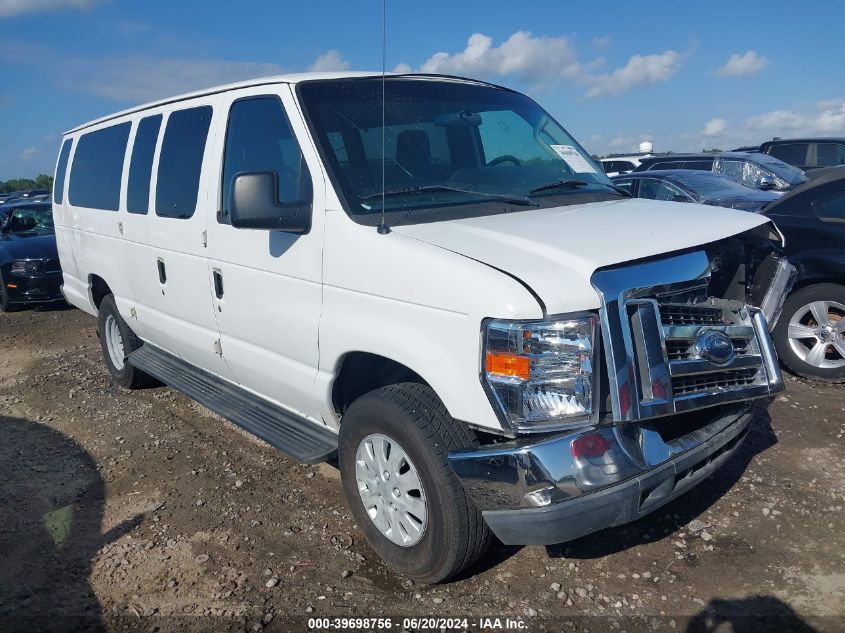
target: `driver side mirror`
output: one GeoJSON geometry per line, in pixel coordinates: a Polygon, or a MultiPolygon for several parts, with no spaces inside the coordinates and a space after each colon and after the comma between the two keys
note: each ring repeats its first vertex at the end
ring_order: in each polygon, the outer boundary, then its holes
{"type": "Polygon", "coordinates": [[[687,196],[679,194],[677,194],[672,196],[672,201],[677,202],[690,202],[689,198],[687,196]]]}
{"type": "Polygon", "coordinates": [[[278,230],[296,234],[307,234],[311,229],[311,200],[283,203],[279,202],[279,176],[277,172],[238,173],[233,179],[229,201],[229,218],[232,226],[236,228],[253,229],[278,230]]]}
{"type": "Polygon", "coordinates": [[[757,187],[762,190],[769,190],[775,188],[775,182],[773,177],[764,175],[760,177],[757,183],[757,187]]]}

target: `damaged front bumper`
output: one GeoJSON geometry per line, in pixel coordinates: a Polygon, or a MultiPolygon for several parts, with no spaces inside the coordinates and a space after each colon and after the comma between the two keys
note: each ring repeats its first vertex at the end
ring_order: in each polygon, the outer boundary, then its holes
{"type": "Polygon", "coordinates": [[[694,414],[673,418],[671,422],[696,428],[676,438],[666,422],[583,429],[538,440],[535,435],[528,443],[513,442],[450,453],[449,462],[492,531],[503,543],[512,545],[551,544],[569,541],[602,529],[636,520],[683,494],[712,473],[735,453],[748,432],[753,416],[752,405],[726,405],[709,411],[710,421],[701,427],[694,414]]]}

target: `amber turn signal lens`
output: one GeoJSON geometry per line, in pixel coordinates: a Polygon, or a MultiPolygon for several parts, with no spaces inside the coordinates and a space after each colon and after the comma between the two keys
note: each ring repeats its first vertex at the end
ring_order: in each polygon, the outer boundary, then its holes
{"type": "Polygon", "coordinates": [[[530,364],[528,358],[514,354],[502,353],[494,353],[488,352],[486,355],[486,369],[487,373],[520,378],[526,380],[530,378],[530,364]]]}

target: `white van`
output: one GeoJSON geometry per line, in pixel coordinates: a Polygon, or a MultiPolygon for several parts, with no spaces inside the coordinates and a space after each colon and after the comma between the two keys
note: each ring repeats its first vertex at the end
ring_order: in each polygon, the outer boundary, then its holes
{"type": "Polygon", "coordinates": [[[66,299],[97,318],[105,362],[118,385],[132,389],[157,378],[295,458],[310,463],[337,459],[351,512],[375,550],[396,570],[425,582],[441,581],[467,567],[483,553],[492,533],[507,544],[557,543],[636,519],[683,493],[730,457],[749,430],[752,399],[768,397],[784,387],[766,324],[775,319],[793,268],[778,256],[782,238],[765,217],[726,209],[634,199],[613,187],[601,169],[549,114],[519,92],[479,81],[443,76],[338,73],[282,76],[223,86],[141,106],[80,126],[65,134],[56,170],[54,212],[66,299]]]}

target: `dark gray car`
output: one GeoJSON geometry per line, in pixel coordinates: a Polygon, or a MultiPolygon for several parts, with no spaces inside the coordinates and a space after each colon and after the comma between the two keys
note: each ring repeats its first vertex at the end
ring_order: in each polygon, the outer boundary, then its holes
{"type": "Polygon", "coordinates": [[[720,206],[753,212],[758,212],[781,197],[779,193],[754,189],[741,185],[728,176],[718,173],[696,170],[675,169],[628,173],[611,178],[614,184],[628,191],[634,197],[681,202],[691,202],[714,206],[720,206]]]}

